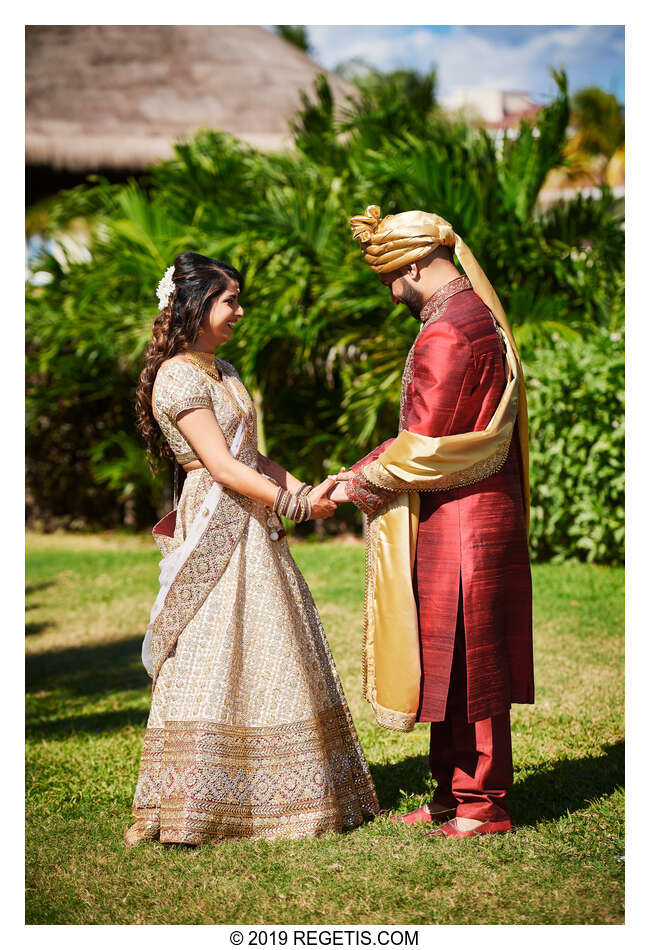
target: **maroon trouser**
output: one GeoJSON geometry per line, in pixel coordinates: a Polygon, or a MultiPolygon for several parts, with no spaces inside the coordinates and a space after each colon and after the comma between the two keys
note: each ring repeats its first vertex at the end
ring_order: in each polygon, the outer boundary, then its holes
{"type": "Polygon", "coordinates": [[[459,606],[450,681],[444,721],[431,723],[429,765],[437,785],[433,800],[437,804],[456,809],[456,816],[486,821],[501,821],[509,818],[506,795],[513,782],[513,770],[509,711],[471,723],[467,722],[467,691],[465,637],[461,595],[459,606]]]}

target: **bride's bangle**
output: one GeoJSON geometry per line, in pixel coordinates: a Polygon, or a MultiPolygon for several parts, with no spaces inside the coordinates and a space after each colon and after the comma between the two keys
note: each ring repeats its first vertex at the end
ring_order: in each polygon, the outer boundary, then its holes
{"type": "Polygon", "coordinates": [[[277,514],[288,518],[296,522],[302,522],[310,519],[312,510],[311,502],[306,495],[294,495],[283,488],[279,486],[276,496],[273,509],[277,514]]]}
{"type": "Polygon", "coordinates": [[[299,497],[308,495],[313,488],[313,486],[306,483],[302,483],[298,489],[294,493],[295,497],[299,497]]]}

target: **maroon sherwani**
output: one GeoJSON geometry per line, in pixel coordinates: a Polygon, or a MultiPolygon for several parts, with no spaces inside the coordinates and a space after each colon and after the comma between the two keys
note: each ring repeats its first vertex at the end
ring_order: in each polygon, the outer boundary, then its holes
{"type": "MultiPolygon", "coordinates": [[[[533,703],[532,618],[531,580],[522,492],[520,447],[516,427],[508,456],[501,470],[477,483],[462,488],[420,493],[420,520],[414,570],[414,589],[418,611],[422,672],[418,721],[431,722],[431,769],[438,786],[434,800],[457,807],[456,815],[494,821],[507,817],[505,794],[512,782],[509,713],[511,703],[533,703]]],[[[504,351],[491,314],[465,276],[442,286],[426,303],[421,314],[422,327],[406,362],[403,384],[399,427],[431,438],[485,429],[500,401],[506,383],[504,351]]],[[[380,509],[395,494],[372,486],[361,474],[361,467],[376,459],[390,443],[390,439],[352,467],[358,477],[347,483],[350,499],[368,514],[380,509]]]]}

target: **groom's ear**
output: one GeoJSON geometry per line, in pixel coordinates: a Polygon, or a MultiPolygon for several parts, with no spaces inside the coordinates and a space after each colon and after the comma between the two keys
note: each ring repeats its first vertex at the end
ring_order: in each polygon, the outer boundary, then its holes
{"type": "Polygon", "coordinates": [[[410,277],[414,281],[419,280],[420,276],[420,267],[418,262],[411,262],[407,267],[406,276],[410,277]]]}

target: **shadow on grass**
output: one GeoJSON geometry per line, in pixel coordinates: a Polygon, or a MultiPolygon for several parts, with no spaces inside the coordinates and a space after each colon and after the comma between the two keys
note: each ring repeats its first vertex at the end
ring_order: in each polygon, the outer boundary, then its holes
{"type": "Polygon", "coordinates": [[[25,632],[26,636],[31,636],[39,634],[52,627],[52,624],[48,621],[44,621],[40,622],[27,622],[25,626],[25,632]]]}
{"type": "Polygon", "coordinates": [[[43,582],[31,583],[27,583],[25,587],[25,593],[27,599],[31,594],[42,591],[51,587],[54,586],[54,581],[41,581],[43,582]]]}
{"type": "MultiPolygon", "coordinates": [[[[27,584],[25,589],[26,601],[26,611],[30,611],[39,608],[42,604],[30,602],[29,598],[34,594],[47,589],[53,586],[53,582],[41,582],[37,583],[27,584]]],[[[48,621],[41,622],[26,622],[26,635],[28,636],[40,633],[53,625],[48,621]]]]}
{"type": "Polygon", "coordinates": [[[371,772],[375,785],[381,808],[392,809],[396,808],[404,792],[410,795],[421,795],[427,793],[432,793],[434,787],[429,768],[427,756],[410,756],[394,763],[371,765],[371,772]]]}
{"type": "Polygon", "coordinates": [[[144,731],[148,714],[146,710],[132,708],[101,713],[65,718],[53,718],[39,721],[27,726],[27,733],[30,739],[37,740],[41,739],[62,740],[85,733],[95,735],[118,731],[126,727],[135,726],[140,728],[144,731]]]}
{"type": "Polygon", "coordinates": [[[26,686],[28,694],[46,690],[53,693],[59,691],[68,696],[87,696],[147,688],[151,682],[142,666],[141,655],[142,635],[109,643],[54,650],[26,657],[26,686]]]}
{"type": "MultiPolygon", "coordinates": [[[[513,821],[518,827],[533,825],[537,822],[557,820],[566,814],[584,808],[589,801],[612,793],[624,784],[624,741],[604,746],[603,755],[574,759],[564,759],[549,763],[530,774],[515,782],[509,797],[513,821]]],[[[430,792],[433,787],[426,756],[412,756],[393,764],[374,765],[371,769],[381,807],[390,809],[396,807],[403,791],[411,795],[421,795],[430,792]]]]}
{"type": "Polygon", "coordinates": [[[582,809],[592,800],[611,794],[618,788],[624,786],[625,774],[625,743],[621,741],[604,747],[602,755],[575,759],[564,759],[555,761],[527,776],[513,786],[510,797],[513,819],[518,826],[531,825],[543,820],[556,820],[567,813],[582,809]]]}

